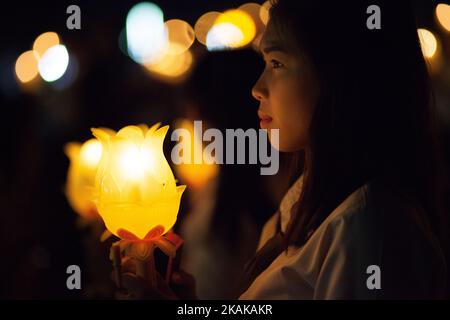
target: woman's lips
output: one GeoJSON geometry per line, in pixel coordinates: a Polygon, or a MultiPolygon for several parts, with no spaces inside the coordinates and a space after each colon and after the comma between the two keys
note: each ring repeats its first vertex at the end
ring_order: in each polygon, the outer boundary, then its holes
{"type": "Polygon", "coordinates": [[[263,128],[263,129],[268,127],[268,124],[273,120],[270,118],[268,119],[261,119],[260,123],[260,127],[263,128]]]}
{"type": "Polygon", "coordinates": [[[260,127],[262,128],[266,128],[271,121],[272,121],[272,117],[271,117],[267,115],[263,112],[259,110],[258,111],[258,116],[260,119],[260,127]]]}

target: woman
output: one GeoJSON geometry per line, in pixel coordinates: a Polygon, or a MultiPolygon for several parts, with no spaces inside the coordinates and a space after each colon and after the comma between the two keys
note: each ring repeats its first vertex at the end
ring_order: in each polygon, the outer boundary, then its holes
{"type": "Polygon", "coordinates": [[[316,0],[312,1],[278,0],[270,11],[270,19],[260,44],[266,67],[252,90],[253,96],[261,102],[258,112],[263,129],[279,129],[279,151],[294,153],[304,164],[296,173],[298,178],[281,203],[279,209],[264,227],[256,255],[246,266],[237,293],[241,299],[359,299],[386,298],[441,298],[445,295],[446,268],[441,227],[444,223],[440,199],[439,170],[427,69],[422,55],[410,4],[379,1],[381,29],[369,29],[367,25],[369,2],[349,3],[316,0]]]}

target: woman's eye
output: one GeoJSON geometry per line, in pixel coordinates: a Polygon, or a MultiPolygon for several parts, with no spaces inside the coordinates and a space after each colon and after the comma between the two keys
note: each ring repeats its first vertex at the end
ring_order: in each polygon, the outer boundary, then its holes
{"type": "Polygon", "coordinates": [[[270,59],[270,63],[273,69],[275,69],[279,68],[283,66],[283,64],[276,60],[272,59],[271,61],[270,59]]]}

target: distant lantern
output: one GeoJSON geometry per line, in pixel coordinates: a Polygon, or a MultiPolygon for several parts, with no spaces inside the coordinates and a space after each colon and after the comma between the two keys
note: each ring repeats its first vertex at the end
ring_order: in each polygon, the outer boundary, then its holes
{"type": "Polygon", "coordinates": [[[66,183],[65,192],[70,204],[74,210],[84,218],[91,219],[98,216],[94,202],[93,193],[94,189],[96,172],[102,153],[102,145],[97,139],[91,139],[82,144],[77,142],[71,142],[65,145],[65,152],[70,160],[66,183]]]}

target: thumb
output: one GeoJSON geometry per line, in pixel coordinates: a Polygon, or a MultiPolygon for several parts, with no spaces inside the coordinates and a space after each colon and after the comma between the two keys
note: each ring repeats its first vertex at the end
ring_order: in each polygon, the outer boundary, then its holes
{"type": "Polygon", "coordinates": [[[122,284],[124,288],[128,291],[130,300],[131,299],[142,299],[146,290],[146,286],[144,281],[145,280],[131,273],[126,273],[122,275],[122,284]]]}
{"type": "Polygon", "coordinates": [[[178,285],[191,286],[195,285],[195,278],[191,275],[182,270],[178,270],[172,274],[171,281],[173,284],[178,285]]]}

